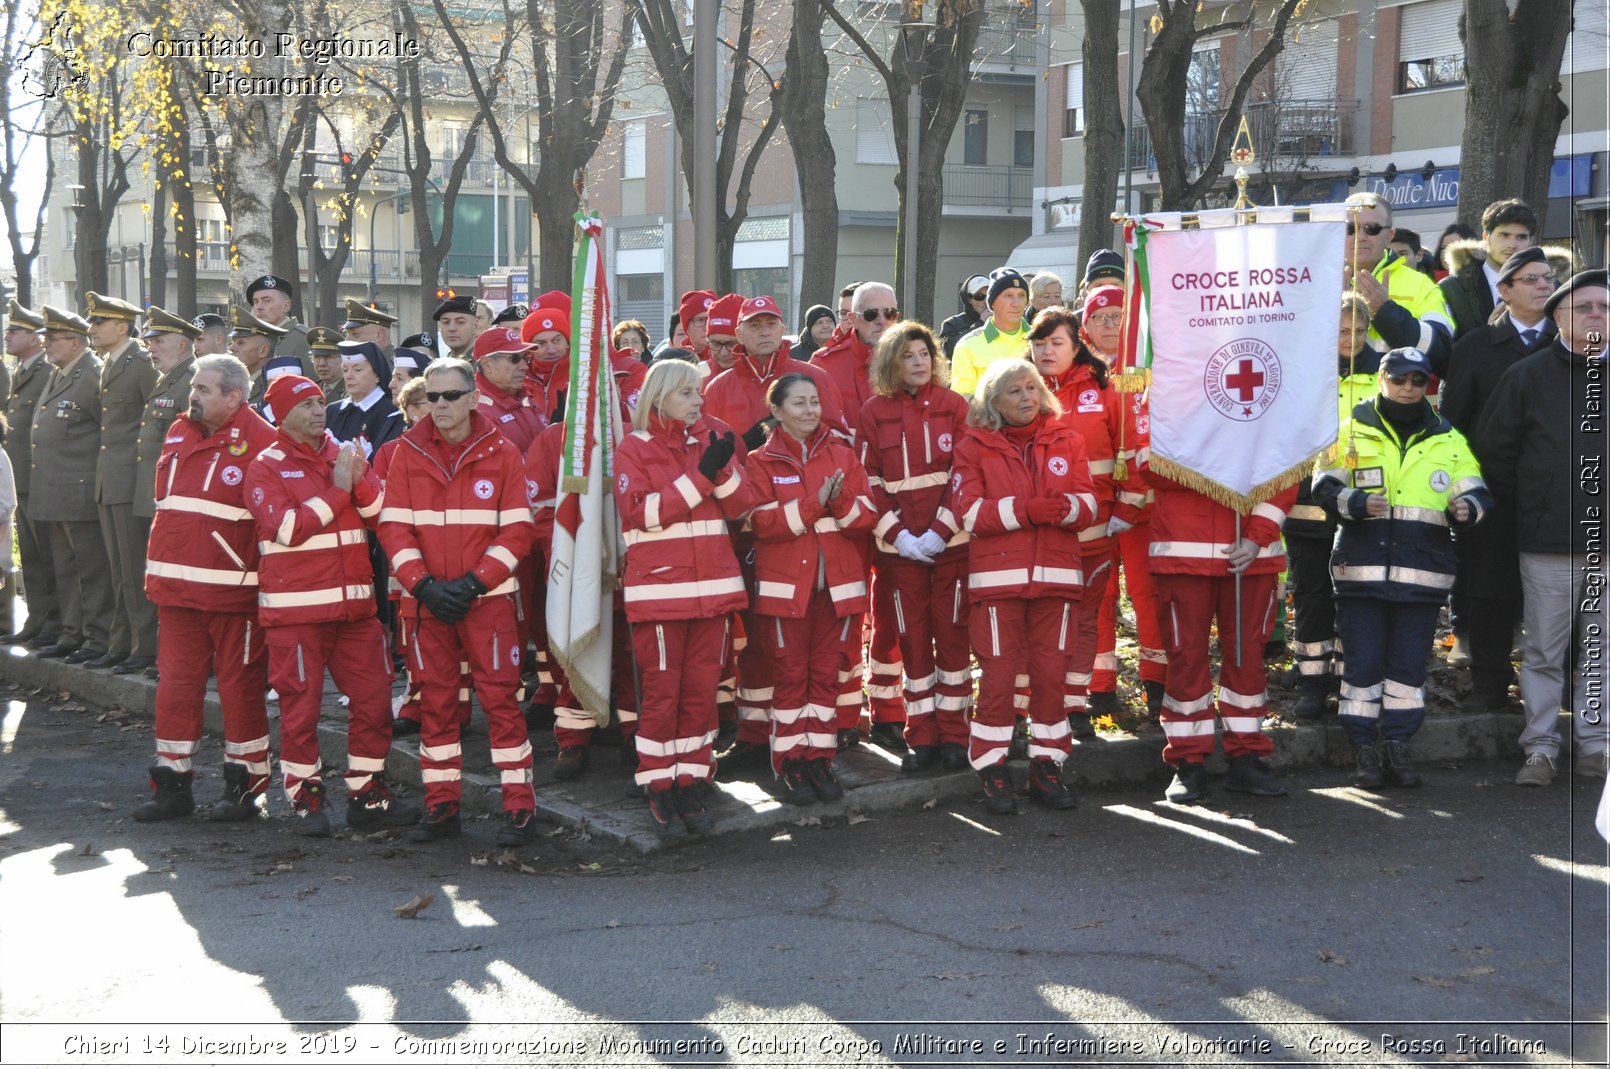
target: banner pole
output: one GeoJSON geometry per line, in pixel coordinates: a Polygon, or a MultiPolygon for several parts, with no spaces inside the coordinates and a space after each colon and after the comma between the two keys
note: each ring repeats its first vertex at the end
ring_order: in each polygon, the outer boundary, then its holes
{"type": "MultiPolygon", "coordinates": [[[[1234,580],[1235,654],[1235,666],[1240,669],[1243,665],[1242,630],[1243,604],[1243,572],[1235,573],[1234,580]]],[[[1234,536],[1237,549],[1242,538],[1242,516],[1238,510],[1235,514],[1234,536]]]]}

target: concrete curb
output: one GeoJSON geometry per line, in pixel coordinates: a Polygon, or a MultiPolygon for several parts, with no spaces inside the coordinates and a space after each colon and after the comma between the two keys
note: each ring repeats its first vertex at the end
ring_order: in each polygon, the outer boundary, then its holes
{"type": "MultiPolygon", "coordinates": [[[[762,783],[722,780],[710,804],[720,833],[787,828],[805,817],[823,821],[973,797],[981,793],[977,777],[969,771],[903,776],[894,757],[865,744],[837,759],[846,797],[837,803],[792,807],[777,802],[762,783]]],[[[595,743],[595,769],[577,780],[561,783],[552,780],[551,763],[539,755],[536,779],[539,814],[560,825],[649,854],[678,844],[660,839],[623,769],[602,768],[617,750],[595,743]]],[[[18,647],[0,648],[0,677],[25,687],[44,687],[100,706],[118,705],[142,719],[153,719],[156,683],[141,676],[122,676],[28,656],[18,647]]],[[[1471,715],[1429,714],[1414,741],[1415,759],[1424,766],[1480,759],[1521,758],[1518,738],[1524,719],[1509,712],[1471,715]]],[[[1162,738],[1104,734],[1075,748],[1070,764],[1076,789],[1130,788],[1167,782],[1167,771],[1160,758],[1162,738]]],[[[1276,745],[1270,766],[1283,775],[1315,768],[1344,768],[1352,763],[1351,747],[1333,716],[1318,724],[1277,723],[1268,730],[1276,745]]],[[[500,778],[490,764],[484,727],[478,722],[466,737],[462,804],[466,813],[494,817],[502,812],[500,778]]],[[[318,735],[326,764],[339,769],[344,764],[347,738],[344,713],[329,685],[318,735]]],[[[416,739],[393,741],[385,769],[392,783],[422,788],[416,739]]],[[[215,690],[208,689],[203,718],[209,734],[222,735],[222,713],[215,690]]],[[[1223,772],[1223,759],[1217,756],[1209,762],[1209,772],[1223,772]]],[[[1023,761],[1013,766],[1019,783],[1027,777],[1023,761]]],[[[270,720],[277,751],[278,717],[270,720]]],[[[271,807],[284,804],[277,791],[270,798],[271,807]]]]}

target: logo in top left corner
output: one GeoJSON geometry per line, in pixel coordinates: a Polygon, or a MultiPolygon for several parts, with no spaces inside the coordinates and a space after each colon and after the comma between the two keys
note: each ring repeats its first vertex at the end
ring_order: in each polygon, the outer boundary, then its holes
{"type": "Polygon", "coordinates": [[[89,83],[88,63],[77,41],[67,9],[63,6],[49,21],[41,11],[39,38],[28,43],[18,62],[23,71],[21,85],[24,92],[38,99],[55,99],[67,91],[87,87],[89,83]]]}

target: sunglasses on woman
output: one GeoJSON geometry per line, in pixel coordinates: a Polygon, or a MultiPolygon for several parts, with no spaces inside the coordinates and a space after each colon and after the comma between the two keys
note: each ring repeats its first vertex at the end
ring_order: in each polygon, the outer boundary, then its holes
{"type": "Polygon", "coordinates": [[[1352,223],[1347,223],[1346,232],[1349,236],[1355,235],[1357,230],[1361,230],[1366,234],[1373,237],[1379,235],[1384,231],[1388,229],[1386,225],[1378,223],[1369,223],[1356,226],[1352,223]]]}
{"type": "Polygon", "coordinates": [[[1428,377],[1421,373],[1411,373],[1403,375],[1389,375],[1388,380],[1392,385],[1401,386],[1406,384],[1416,387],[1422,388],[1427,386],[1429,381],[1428,377]]]}

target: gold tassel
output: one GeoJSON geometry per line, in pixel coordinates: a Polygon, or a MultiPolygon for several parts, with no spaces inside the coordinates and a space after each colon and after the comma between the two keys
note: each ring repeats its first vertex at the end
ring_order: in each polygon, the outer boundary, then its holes
{"type": "Polygon", "coordinates": [[[1141,392],[1149,386],[1151,378],[1150,368],[1139,368],[1127,370],[1111,375],[1109,381],[1112,388],[1121,393],[1134,393],[1141,392]]]}
{"type": "Polygon", "coordinates": [[[1350,435],[1344,461],[1344,467],[1350,471],[1354,470],[1358,467],[1359,457],[1354,439],[1350,435]]]}
{"type": "Polygon", "coordinates": [[[1125,482],[1128,478],[1128,467],[1127,460],[1121,455],[1114,458],[1113,479],[1119,483],[1125,482]]]}

